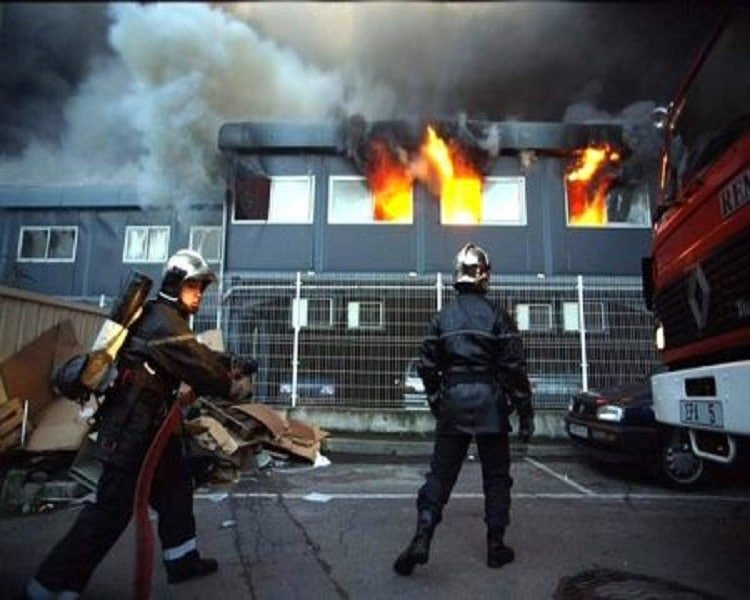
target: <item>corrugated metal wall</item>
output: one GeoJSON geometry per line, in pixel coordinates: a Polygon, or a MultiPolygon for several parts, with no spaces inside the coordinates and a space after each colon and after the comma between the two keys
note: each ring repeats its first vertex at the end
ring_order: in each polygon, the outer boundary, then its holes
{"type": "Polygon", "coordinates": [[[0,362],[11,356],[25,345],[53,326],[65,320],[70,319],[77,337],[84,345],[90,343],[98,331],[106,315],[103,310],[93,307],[60,300],[47,296],[7,287],[0,286],[0,362]]]}

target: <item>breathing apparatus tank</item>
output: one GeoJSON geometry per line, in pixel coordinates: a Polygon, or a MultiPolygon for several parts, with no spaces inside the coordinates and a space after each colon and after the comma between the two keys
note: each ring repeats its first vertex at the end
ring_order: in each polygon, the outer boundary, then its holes
{"type": "Polygon", "coordinates": [[[124,292],[115,300],[110,315],[105,321],[93,343],[84,367],[80,374],[80,383],[93,392],[102,393],[118,375],[114,364],[118,354],[128,335],[128,329],[141,314],[143,305],[151,289],[153,282],[149,277],[139,271],[131,271],[125,286],[124,292]]]}

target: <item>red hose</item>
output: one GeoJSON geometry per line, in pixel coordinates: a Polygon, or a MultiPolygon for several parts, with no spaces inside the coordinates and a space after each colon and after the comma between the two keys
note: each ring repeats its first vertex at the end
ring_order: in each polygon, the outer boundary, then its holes
{"type": "Polygon", "coordinates": [[[154,535],[149,521],[148,512],[151,487],[155,471],[165,447],[171,436],[177,429],[181,421],[181,408],[184,395],[180,395],[172,406],[150,445],[140,469],[137,481],[134,497],[134,516],[136,531],[136,559],[134,579],[134,597],[138,600],[148,600],[151,596],[151,585],[153,570],[154,535]]]}

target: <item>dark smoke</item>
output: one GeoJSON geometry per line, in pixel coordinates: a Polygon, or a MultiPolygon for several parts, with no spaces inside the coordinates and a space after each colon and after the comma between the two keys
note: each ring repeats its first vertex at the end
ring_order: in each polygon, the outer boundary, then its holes
{"type": "Polygon", "coordinates": [[[217,187],[221,173],[216,143],[219,125],[229,120],[342,120],[360,113],[366,126],[379,120],[411,122],[429,119],[457,122],[459,134],[492,156],[503,143],[489,131],[475,132],[465,123],[484,120],[585,121],[596,115],[603,119],[627,119],[633,107],[661,105],[671,97],[691,56],[704,39],[718,10],[712,3],[632,3],[620,4],[547,2],[463,3],[227,3],[210,6],[192,3],[37,4],[4,3],[0,9],[0,183],[54,183],[57,176],[72,182],[137,180],[144,198],[180,200],[217,187]]]}

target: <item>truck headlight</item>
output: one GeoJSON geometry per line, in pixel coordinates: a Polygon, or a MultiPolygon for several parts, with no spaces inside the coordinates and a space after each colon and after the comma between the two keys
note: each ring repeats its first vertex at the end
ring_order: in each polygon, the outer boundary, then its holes
{"type": "Polygon", "coordinates": [[[623,408],[619,406],[609,405],[605,405],[598,408],[597,409],[596,413],[599,420],[616,422],[620,422],[624,416],[624,412],[623,408]]]}
{"type": "Polygon", "coordinates": [[[665,335],[664,328],[663,324],[659,323],[655,331],[655,343],[657,350],[662,351],[665,347],[665,335]]]}

